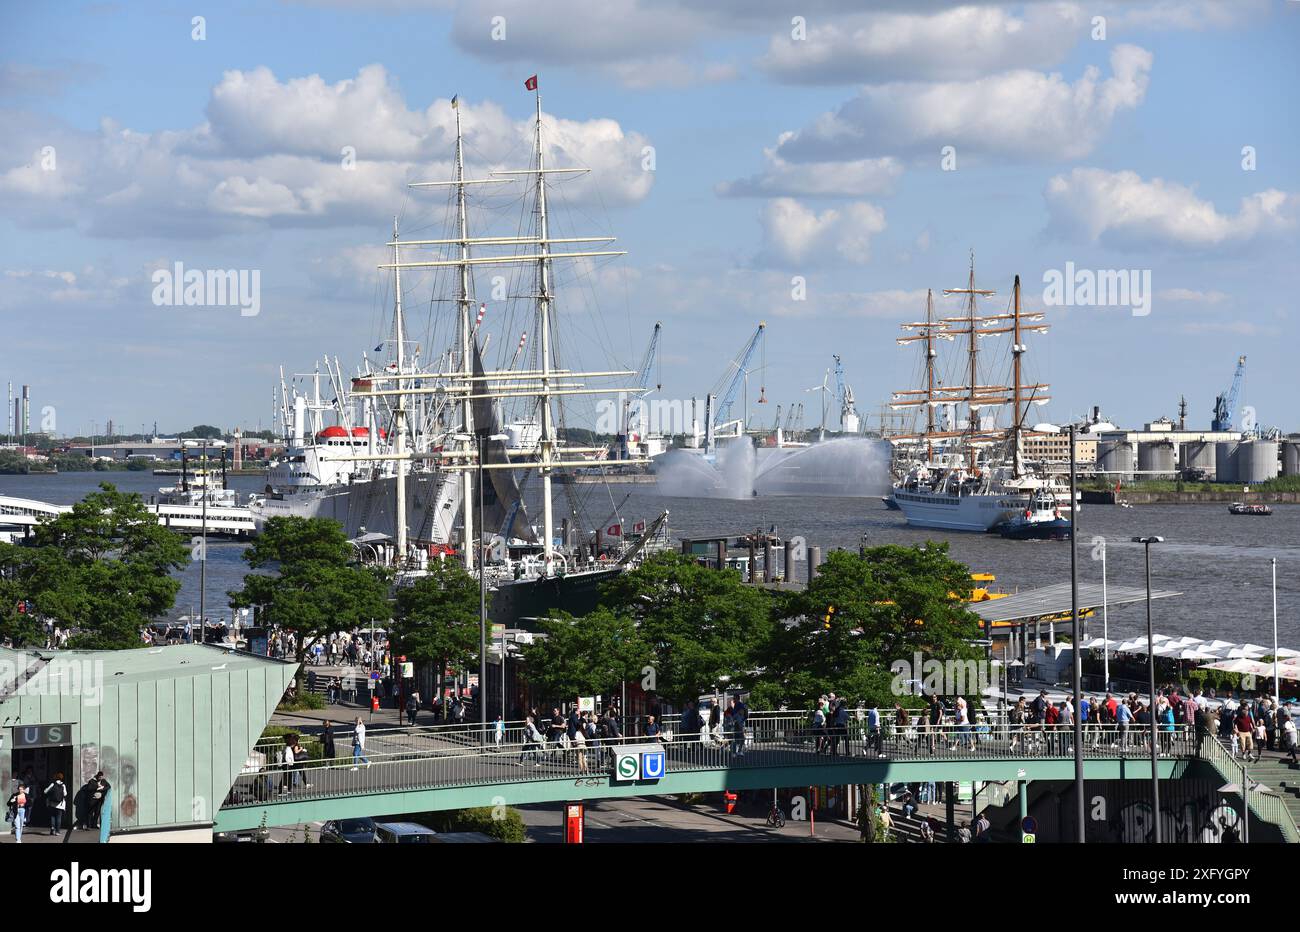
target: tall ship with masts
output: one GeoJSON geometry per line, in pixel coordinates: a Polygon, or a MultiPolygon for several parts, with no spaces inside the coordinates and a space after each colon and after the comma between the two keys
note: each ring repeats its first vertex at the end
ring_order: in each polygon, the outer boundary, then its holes
{"type": "MultiPolygon", "coordinates": [[[[559,352],[555,264],[625,255],[610,246],[613,236],[553,235],[547,190],[554,175],[574,175],[587,169],[547,166],[541,99],[537,94],[532,166],[522,169],[493,169],[483,178],[466,177],[460,100],[452,98],[456,133],[454,178],[411,184],[415,188],[448,191],[446,236],[427,239],[401,237],[395,222],[390,261],[378,266],[392,275],[394,298],[390,362],[370,365],[344,383],[338,363],[329,368],[335,401],[295,397],[294,430],[310,412],[328,408],[341,423],[314,427],[309,443],[296,444],[278,470],[319,472],[309,498],[340,501],[350,514],[358,495],[385,497],[387,510],[344,525],[367,556],[396,568],[399,586],[425,573],[429,559],[457,559],[490,585],[493,620],[512,623],[559,608],[579,615],[595,607],[600,582],[638,562],[647,552],[667,545],[666,512],[649,521],[624,521],[619,508],[593,510],[581,491],[555,481],[561,471],[593,466],[607,456],[609,447],[571,438],[565,422],[575,399],[644,393],[646,387],[625,385],[636,372],[616,367],[587,372],[562,364],[559,352]],[[454,305],[454,339],[433,366],[421,362],[419,345],[411,341],[404,299],[432,278],[431,310],[443,302],[454,305]],[[495,278],[493,299],[498,319],[525,325],[508,363],[498,342],[499,364],[489,364],[483,322],[490,308],[475,295],[475,273],[486,268],[512,272],[511,297],[498,298],[495,278]],[[523,183],[527,193],[500,198],[520,205],[523,215],[507,235],[477,235],[470,230],[472,192],[523,183]],[[344,411],[367,411],[365,424],[348,424],[344,411]]],[[[264,512],[297,496],[281,493],[258,504],[264,512]]],[[[625,466],[646,463],[645,459],[623,458],[625,466]]]]}
{"type": "Polygon", "coordinates": [[[1036,469],[1024,459],[1025,420],[1031,407],[1049,402],[1047,383],[1025,383],[1022,358],[1026,352],[1025,335],[1047,331],[1043,313],[1022,311],[1019,275],[1015,279],[1009,313],[979,315],[976,300],[996,293],[975,287],[973,258],[967,288],[947,289],[943,294],[966,296],[966,312],[963,316],[935,318],[932,295],[927,294],[927,319],[901,325],[908,335],[897,340],[902,345],[920,344],[924,348],[925,386],[896,392],[890,406],[896,409],[921,408],[926,412],[924,430],[890,437],[902,454],[889,503],[901,510],[911,526],[962,531],[991,531],[1027,513],[1057,515],[1071,510],[1068,488],[1057,475],[1036,469]],[[1010,336],[1010,384],[981,382],[980,343],[988,337],[1010,336]],[[938,367],[937,341],[958,342],[964,343],[965,355],[958,380],[943,383],[938,367]],[[996,413],[1009,405],[1012,414],[1010,426],[998,426],[996,413]],[[960,408],[966,409],[964,423],[957,419],[960,408]],[[948,415],[941,424],[939,413],[948,415]]]}

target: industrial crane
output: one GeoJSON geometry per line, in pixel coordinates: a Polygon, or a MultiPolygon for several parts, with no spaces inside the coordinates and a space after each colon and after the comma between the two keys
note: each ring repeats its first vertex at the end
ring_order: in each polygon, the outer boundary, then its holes
{"type": "Polygon", "coordinates": [[[1216,398],[1211,429],[1215,431],[1234,431],[1234,419],[1244,375],[1246,355],[1239,357],[1231,385],[1227,392],[1219,394],[1216,398]]]}
{"type": "Polygon", "coordinates": [[[837,400],[840,406],[840,431],[849,434],[855,434],[859,432],[860,420],[855,408],[853,390],[846,382],[841,357],[837,355],[833,355],[835,363],[836,393],[837,400]]]}
{"type": "MultiPolygon", "coordinates": [[[[750,365],[756,352],[762,349],[766,323],[760,322],[755,332],[747,341],[735,358],[731,361],[711,393],[719,399],[713,417],[713,425],[717,428],[731,421],[731,410],[737,395],[743,385],[747,384],[747,376],[751,370],[750,365]]],[[[765,386],[761,385],[757,403],[768,403],[765,394],[765,386]]],[[[760,364],[760,372],[765,368],[765,361],[760,364]]],[[[740,433],[744,429],[742,424],[740,433]]]]}
{"type": "MultiPolygon", "coordinates": [[[[631,458],[630,444],[633,432],[638,435],[637,441],[641,440],[648,431],[649,424],[643,405],[639,406],[637,423],[633,426],[631,412],[633,398],[625,397],[623,403],[622,418],[619,441],[619,459],[631,458]]],[[[636,395],[638,401],[649,391],[649,379],[652,368],[656,371],[656,392],[661,388],[657,351],[662,327],[661,322],[656,322],[653,329],[652,336],[640,366],[637,371],[636,384],[640,390],[636,395]]]]}

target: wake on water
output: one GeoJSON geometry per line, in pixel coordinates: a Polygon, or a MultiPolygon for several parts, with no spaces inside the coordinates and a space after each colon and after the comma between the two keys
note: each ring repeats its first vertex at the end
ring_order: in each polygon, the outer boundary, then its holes
{"type": "Polygon", "coordinates": [[[719,444],[712,461],[699,452],[679,449],[671,450],[654,460],[659,493],[672,497],[704,497],[742,499],[756,496],[803,495],[850,497],[871,497],[885,494],[890,486],[890,451],[888,442],[858,437],[835,438],[805,447],[755,447],[750,438],[740,438],[719,444]]]}

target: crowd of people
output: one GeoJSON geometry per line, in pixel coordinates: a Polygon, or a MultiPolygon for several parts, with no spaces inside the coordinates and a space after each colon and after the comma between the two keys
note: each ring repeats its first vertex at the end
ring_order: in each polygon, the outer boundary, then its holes
{"type": "Polygon", "coordinates": [[[112,787],[102,771],[95,773],[71,798],[62,772],[55,773],[38,795],[33,789],[37,784],[29,767],[18,780],[7,802],[5,821],[9,824],[17,843],[21,843],[25,828],[34,824],[32,820],[41,821],[51,837],[63,830],[65,817],[70,816],[63,841],[67,842],[75,829],[100,829],[102,808],[112,787]]]}

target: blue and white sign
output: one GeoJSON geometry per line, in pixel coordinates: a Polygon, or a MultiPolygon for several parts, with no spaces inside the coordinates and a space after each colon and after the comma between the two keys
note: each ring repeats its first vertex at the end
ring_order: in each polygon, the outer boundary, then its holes
{"type": "Polygon", "coordinates": [[[642,779],[649,780],[658,780],[664,776],[666,761],[664,751],[645,751],[641,756],[641,771],[642,779]]]}
{"type": "Polygon", "coordinates": [[[631,745],[617,748],[614,755],[614,764],[611,779],[615,782],[628,782],[657,781],[666,774],[666,756],[661,746],[657,744],[651,745],[631,745]]]}

